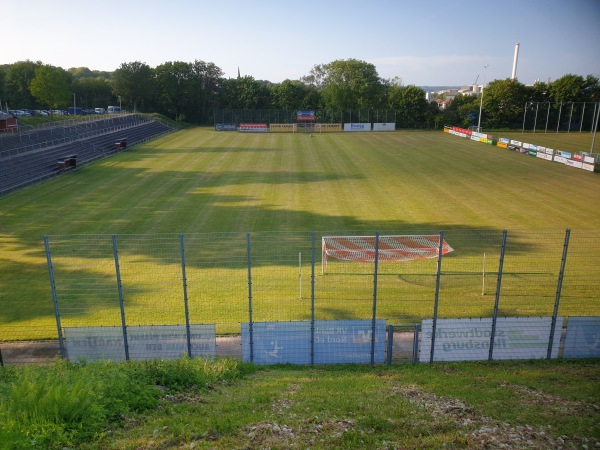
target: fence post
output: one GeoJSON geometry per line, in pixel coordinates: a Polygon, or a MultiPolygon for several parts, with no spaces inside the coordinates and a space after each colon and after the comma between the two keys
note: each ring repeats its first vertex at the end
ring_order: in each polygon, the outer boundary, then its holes
{"type": "Polygon", "coordinates": [[[59,308],[54,275],[49,244],[48,236],[44,235],[44,241],[46,254],[49,272],[55,315],[58,333],[59,345],[60,352],[61,358],[65,359],[65,352],[59,308]]]}
{"type": "Polygon", "coordinates": [[[563,280],[566,262],[571,230],[567,228],[566,230],[563,248],[563,252],[561,261],[561,265],[558,279],[557,288],[553,313],[549,340],[547,354],[547,359],[551,359],[551,356],[554,338],[557,318],[559,307],[563,280]]]}
{"type": "Polygon", "coordinates": [[[311,244],[312,248],[311,251],[311,345],[311,365],[315,364],[314,363],[314,348],[315,326],[315,262],[315,232],[313,231],[311,236],[312,240],[311,244]]]}
{"type": "Polygon", "coordinates": [[[186,263],[185,258],[185,254],[184,237],[183,232],[180,236],[180,250],[181,254],[182,276],[183,291],[184,303],[184,307],[186,327],[186,335],[187,351],[188,357],[192,358],[191,345],[191,335],[190,330],[189,311],[187,289],[186,263]]]}
{"type": "Polygon", "coordinates": [[[375,358],[375,348],[376,326],[376,315],[377,293],[378,260],[379,238],[379,232],[376,232],[375,239],[374,271],[373,286],[373,294],[372,317],[371,342],[371,366],[374,366],[375,358]]]}
{"type": "Polygon", "coordinates": [[[112,234],[112,239],[116,273],[119,298],[120,311],[121,315],[122,329],[124,341],[124,347],[126,361],[130,359],[128,344],[127,328],[122,287],[122,283],[121,278],[117,244],[116,235],[112,234]]]}
{"type": "Polygon", "coordinates": [[[435,338],[436,334],[437,319],[441,276],[442,259],[443,253],[444,233],[442,230],[440,233],[440,238],[438,250],[437,270],[436,281],[435,295],[434,306],[434,311],[432,325],[432,332],[430,356],[430,363],[433,363],[434,359],[435,338]]]}
{"type": "Polygon", "coordinates": [[[394,330],[394,326],[390,324],[389,326],[388,324],[388,328],[387,339],[388,337],[387,346],[387,365],[391,367],[392,359],[393,344],[394,330]]]}
{"type": "Polygon", "coordinates": [[[249,336],[250,358],[250,362],[253,362],[254,357],[253,338],[253,329],[252,306],[252,286],[251,263],[251,236],[249,232],[247,234],[247,260],[248,282],[248,291],[249,325],[249,336]]]}
{"type": "Polygon", "coordinates": [[[420,326],[418,323],[414,325],[413,349],[412,362],[411,363],[416,364],[418,360],[419,334],[420,330],[420,326]]]}
{"type": "Polygon", "coordinates": [[[504,230],[503,233],[500,257],[495,298],[494,308],[492,322],[488,360],[493,360],[493,353],[497,319],[499,304],[502,277],[503,265],[505,253],[507,237],[507,230],[504,230]]]}

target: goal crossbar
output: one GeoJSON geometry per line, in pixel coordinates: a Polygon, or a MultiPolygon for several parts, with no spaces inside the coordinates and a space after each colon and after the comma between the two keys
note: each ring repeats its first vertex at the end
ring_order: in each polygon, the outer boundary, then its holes
{"type": "MultiPolygon", "coordinates": [[[[403,261],[418,260],[438,257],[440,245],[440,235],[379,235],[377,257],[379,261],[403,261]]],[[[365,262],[373,262],[375,258],[375,252],[376,236],[323,236],[322,241],[322,250],[323,272],[325,271],[328,257],[348,261],[365,262]]],[[[452,251],[452,247],[444,240],[442,244],[442,255],[452,251]]]]}

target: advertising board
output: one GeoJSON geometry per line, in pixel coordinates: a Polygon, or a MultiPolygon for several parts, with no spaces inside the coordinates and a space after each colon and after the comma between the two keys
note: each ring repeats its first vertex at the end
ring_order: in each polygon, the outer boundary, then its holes
{"type": "Polygon", "coordinates": [[[563,163],[561,164],[566,164],[567,158],[564,157],[557,154],[558,155],[554,155],[553,160],[554,162],[563,163]]]}
{"type": "Polygon", "coordinates": [[[586,163],[591,164],[595,164],[595,158],[593,157],[588,156],[584,156],[583,161],[586,163]]]}
{"type": "Polygon", "coordinates": [[[523,145],[521,141],[513,140],[512,141],[511,139],[510,144],[514,146],[522,147],[522,145],[523,145]]]}
{"type": "MultiPolygon", "coordinates": [[[[489,135],[487,134],[474,131],[471,131],[471,135],[476,137],[485,139],[487,142],[487,139],[491,139],[493,135],[489,135]]],[[[484,142],[486,141],[481,141],[484,142]]]]}
{"type": "Polygon", "coordinates": [[[332,132],[337,132],[342,131],[342,127],[341,123],[316,123],[315,126],[315,132],[319,133],[332,132]]]}
{"type": "Polygon", "coordinates": [[[314,121],[315,119],[315,111],[313,110],[300,110],[302,111],[297,111],[297,121],[314,121]]]}
{"type": "MultiPolygon", "coordinates": [[[[299,322],[252,322],[252,361],[257,364],[277,364],[281,363],[304,364],[311,364],[311,322],[307,321],[299,322]]],[[[371,346],[372,324],[371,320],[341,320],[339,321],[314,321],[314,362],[318,364],[341,363],[371,363],[371,346]]],[[[386,325],[384,320],[377,320],[375,326],[375,362],[384,362],[385,357],[386,325]]],[[[242,323],[242,356],[244,361],[251,361],[250,330],[249,323],[242,323]]]]}
{"type": "Polygon", "coordinates": [[[565,164],[569,166],[581,169],[583,164],[581,161],[577,161],[569,159],[566,159],[565,164]]]}
{"type": "Polygon", "coordinates": [[[575,316],[570,316],[568,319],[563,352],[563,358],[596,358],[600,357],[600,317],[594,316],[585,317],[575,316]]]}
{"type": "Polygon", "coordinates": [[[292,133],[297,131],[297,124],[293,123],[294,124],[270,124],[269,127],[269,131],[272,132],[292,132],[292,133]]]}
{"type": "Polygon", "coordinates": [[[268,132],[268,128],[266,123],[241,123],[239,126],[239,131],[242,132],[268,132]]]}
{"type": "Polygon", "coordinates": [[[237,124],[235,123],[217,123],[215,126],[215,130],[218,131],[237,131],[237,124]]]}
{"type": "MultiPolygon", "coordinates": [[[[126,359],[123,332],[123,328],[119,326],[110,326],[106,327],[64,327],[66,357],[72,361],[81,358],[91,361],[104,359],[118,361],[126,359]]],[[[136,360],[159,359],[174,359],[187,354],[187,338],[185,325],[162,325],[158,326],[127,326],[127,340],[130,359],[136,360]]],[[[215,325],[190,325],[190,340],[192,356],[214,356],[216,349],[216,330],[215,325]]]]}
{"type": "MultiPolygon", "coordinates": [[[[492,318],[479,318],[477,319],[437,319],[434,353],[434,361],[455,361],[488,360],[492,331],[492,318]]],[[[551,331],[552,317],[504,317],[497,319],[494,342],[493,355],[493,360],[524,359],[546,358],[551,331]]],[[[432,327],[433,319],[422,320],[422,333],[419,360],[427,363],[430,359],[431,345],[433,333],[432,327]]],[[[556,329],[560,332],[555,331],[551,354],[555,359],[558,355],[563,318],[558,316],[556,323],[556,329]]]]}
{"type": "Polygon", "coordinates": [[[395,131],[395,123],[373,123],[373,131],[395,131]]]}
{"type": "Polygon", "coordinates": [[[571,152],[556,150],[555,154],[559,156],[561,156],[568,159],[572,158],[572,154],[571,152]]]}
{"type": "Polygon", "coordinates": [[[371,131],[371,123],[344,123],[344,126],[343,131],[360,132],[364,132],[371,131]]]}
{"type": "Polygon", "coordinates": [[[503,148],[507,148],[509,144],[502,142],[498,141],[500,142],[497,142],[497,146],[503,148]]]}
{"type": "Polygon", "coordinates": [[[582,169],[592,172],[594,172],[595,168],[595,166],[594,164],[582,163],[582,169]]]}
{"type": "Polygon", "coordinates": [[[541,159],[547,160],[548,161],[552,161],[552,155],[547,155],[549,154],[542,153],[538,151],[537,155],[536,156],[541,159]]]}

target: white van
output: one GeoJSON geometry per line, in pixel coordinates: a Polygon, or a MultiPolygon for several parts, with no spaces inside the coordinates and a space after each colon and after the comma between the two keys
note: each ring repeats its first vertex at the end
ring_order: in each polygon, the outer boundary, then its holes
{"type": "Polygon", "coordinates": [[[109,114],[116,113],[117,113],[121,112],[121,108],[118,106],[108,106],[107,110],[109,114]]]}
{"type": "Polygon", "coordinates": [[[106,112],[105,108],[95,108],[95,110],[94,110],[96,114],[105,114],[106,112]]]}

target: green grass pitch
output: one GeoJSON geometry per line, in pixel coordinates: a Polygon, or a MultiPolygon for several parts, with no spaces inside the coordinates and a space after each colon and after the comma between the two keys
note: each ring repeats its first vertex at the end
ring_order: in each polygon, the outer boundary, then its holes
{"type": "MultiPolygon", "coordinates": [[[[49,278],[42,239],[44,235],[246,232],[368,231],[471,230],[599,229],[600,225],[600,175],[594,174],[438,132],[345,133],[327,134],[251,134],[218,132],[204,128],[192,128],[140,145],[114,157],[78,168],[75,172],[0,198],[0,330],[5,336],[22,338],[46,336],[55,327],[49,278]]],[[[592,140],[591,134],[523,134],[515,132],[503,136],[567,151],[588,151],[592,140]]],[[[81,315],[93,322],[97,308],[90,304],[81,315]]],[[[421,282],[416,275],[404,281],[417,287],[421,282]]]]}

